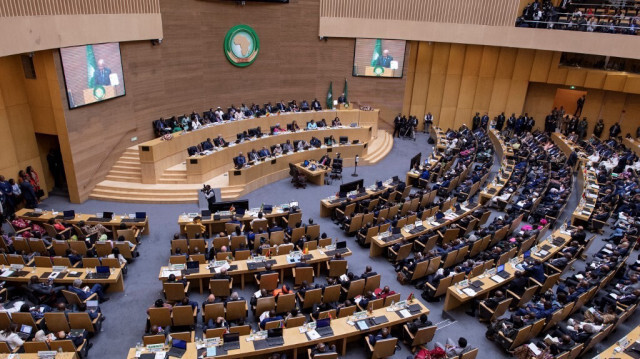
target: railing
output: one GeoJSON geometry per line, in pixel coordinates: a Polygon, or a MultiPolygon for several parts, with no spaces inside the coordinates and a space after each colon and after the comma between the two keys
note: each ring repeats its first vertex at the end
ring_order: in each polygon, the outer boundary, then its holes
{"type": "Polygon", "coordinates": [[[513,0],[320,0],[320,17],[377,19],[382,20],[397,20],[423,22],[452,23],[497,26],[512,26],[514,20],[517,16],[518,2],[513,0]]]}
{"type": "Polygon", "coordinates": [[[159,0],[0,0],[0,17],[40,16],[65,15],[83,15],[106,14],[130,14],[153,13],[160,13],[160,9],[159,0]]]}

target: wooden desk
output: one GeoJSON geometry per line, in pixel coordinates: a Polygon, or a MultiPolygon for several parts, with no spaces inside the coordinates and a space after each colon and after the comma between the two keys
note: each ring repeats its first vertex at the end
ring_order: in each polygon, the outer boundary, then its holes
{"type": "MultiPolygon", "coordinates": [[[[472,208],[467,208],[464,213],[458,216],[454,214],[443,223],[435,225],[431,223],[427,220],[422,222],[422,225],[427,229],[415,234],[408,233],[403,227],[401,230],[401,234],[405,239],[410,240],[428,232],[436,230],[452,223],[470,214],[481,206],[478,203],[472,208]]],[[[397,243],[401,242],[403,238],[387,241],[386,242],[377,235],[372,237],[370,249],[370,257],[374,257],[382,255],[384,252],[385,248],[390,247],[397,243]]],[[[455,203],[452,202],[450,208],[454,208],[455,203]]]]}
{"type": "MultiPolygon", "coordinates": [[[[325,176],[326,175],[331,172],[331,167],[326,167],[322,168],[316,164],[318,166],[315,170],[311,170],[308,166],[303,168],[303,162],[295,163],[295,166],[301,174],[305,175],[305,176],[309,182],[320,186],[324,184],[325,176]]],[[[314,161],[310,163],[316,163],[314,161]]]]}
{"type": "Polygon", "coordinates": [[[289,171],[289,163],[298,163],[310,158],[319,159],[324,155],[330,153],[341,153],[342,159],[355,158],[356,155],[361,156],[365,153],[365,147],[366,143],[361,143],[357,144],[351,144],[338,146],[315,148],[297,152],[272,158],[238,170],[229,170],[228,174],[229,186],[242,185],[246,185],[253,182],[264,185],[278,179],[280,174],[284,173],[288,175],[289,171]]]}
{"type": "MultiPolygon", "coordinates": [[[[300,333],[299,327],[283,329],[284,345],[260,350],[255,350],[253,343],[247,340],[248,336],[241,336],[239,341],[240,343],[240,349],[228,351],[227,355],[216,356],[216,358],[249,358],[264,357],[268,354],[278,352],[292,352],[292,358],[296,359],[299,351],[315,345],[321,342],[337,342],[337,350],[340,356],[346,355],[346,350],[348,342],[362,337],[367,334],[376,332],[383,328],[397,327],[414,320],[423,314],[429,314],[429,309],[422,303],[415,298],[412,304],[419,304],[422,311],[405,318],[400,317],[395,311],[388,312],[386,308],[374,310],[372,314],[373,317],[381,316],[385,315],[389,322],[379,325],[373,326],[365,331],[361,331],[352,326],[347,323],[353,317],[338,318],[331,321],[331,325],[334,335],[314,340],[309,340],[305,333],[300,333]]],[[[197,358],[195,351],[195,343],[187,343],[187,351],[182,358],[197,358]]],[[[127,357],[129,359],[135,359],[135,348],[131,348],[127,357]]]]}
{"type": "Polygon", "coordinates": [[[599,187],[597,183],[596,173],[592,171],[587,171],[586,168],[578,171],[578,175],[582,177],[583,187],[583,196],[578,205],[572,214],[572,225],[576,226],[587,223],[593,212],[594,211],[599,192],[599,187]]]}
{"type": "MultiPolygon", "coordinates": [[[[56,354],[55,359],[77,359],[78,357],[77,353],[65,352],[64,353],[60,353],[56,354]]],[[[15,358],[26,359],[39,359],[39,357],[37,353],[19,353],[18,355],[17,353],[15,358]]],[[[0,359],[8,359],[10,355],[11,354],[0,354],[0,359]]]]}
{"type": "MultiPolygon", "coordinates": [[[[174,133],[171,141],[164,141],[158,138],[139,144],[142,179],[143,183],[156,183],[167,168],[177,165],[188,159],[187,148],[198,144],[209,138],[215,138],[219,135],[229,141],[235,141],[236,134],[252,128],[261,127],[262,132],[268,132],[270,127],[279,123],[283,128],[295,120],[301,128],[305,127],[307,122],[313,119],[318,121],[324,118],[329,123],[337,116],[346,127],[355,122],[360,126],[371,126],[373,134],[377,133],[378,110],[370,111],[351,110],[330,110],[317,112],[313,111],[307,112],[274,114],[258,118],[252,118],[235,121],[228,121],[220,124],[210,125],[199,130],[182,133],[174,133]]],[[[220,160],[219,164],[225,165],[231,163],[220,160]]]]}
{"type": "MultiPolygon", "coordinates": [[[[70,224],[76,224],[83,221],[91,225],[101,224],[111,231],[114,239],[117,239],[117,232],[120,228],[121,223],[125,223],[129,227],[135,226],[141,229],[141,233],[146,235],[150,233],[148,222],[148,216],[143,222],[122,222],[123,219],[128,219],[128,214],[126,218],[122,215],[114,215],[111,221],[91,221],[90,219],[97,216],[94,214],[82,214],[76,213],[74,219],[61,219],[62,222],[70,224]]],[[[49,219],[64,215],[62,211],[56,213],[51,211],[42,211],[40,216],[35,217],[26,215],[35,211],[32,209],[24,208],[16,212],[17,217],[39,223],[46,223],[49,219]]]]}
{"type": "MultiPolygon", "coordinates": [[[[228,270],[227,274],[233,277],[240,277],[241,290],[245,288],[245,279],[246,275],[251,275],[263,271],[264,268],[251,270],[248,266],[249,260],[233,260],[228,263],[232,266],[237,266],[236,270],[228,270]]],[[[208,264],[200,264],[199,273],[189,274],[184,277],[188,280],[197,280],[199,283],[200,293],[202,293],[204,288],[209,286],[205,285],[204,281],[212,278],[215,274],[210,271],[208,264]]],[[[273,260],[277,262],[272,265],[272,270],[280,272],[280,281],[283,283],[285,271],[295,267],[296,263],[288,261],[287,255],[278,255],[266,260],[273,260]]],[[[327,262],[334,257],[325,254],[323,249],[315,249],[308,252],[314,257],[306,261],[309,265],[315,265],[315,271],[317,277],[321,272],[321,264],[327,262]]],[[[169,273],[164,271],[170,270],[169,266],[162,266],[158,278],[161,281],[165,281],[168,277],[169,273]]],[[[349,256],[353,253],[349,251],[341,255],[344,257],[349,256]]],[[[183,275],[176,272],[176,277],[181,278],[183,275]]]]}
{"type": "MultiPolygon", "coordinates": [[[[435,149],[432,154],[428,156],[427,165],[425,166],[421,166],[422,168],[427,167],[430,172],[437,163],[441,160],[443,151],[446,147],[446,140],[445,133],[441,129],[436,127],[431,131],[430,135],[434,140],[436,144],[435,149]]],[[[420,177],[421,173],[412,169],[407,172],[406,177],[405,183],[409,186],[416,186],[419,182],[418,178],[420,177]]]]}
{"type": "Polygon", "coordinates": [[[620,348],[623,350],[617,351],[616,350],[619,346],[619,341],[613,344],[609,347],[598,354],[598,358],[605,359],[611,358],[628,359],[633,359],[633,357],[625,353],[624,354],[624,350],[629,347],[635,343],[635,341],[640,340],[640,326],[638,326],[625,335],[629,342],[626,347],[620,348]]]}
{"type": "MultiPolygon", "coordinates": [[[[333,195],[328,198],[322,199],[320,202],[320,217],[329,217],[331,214],[334,208],[339,207],[346,199],[338,201],[333,195]]],[[[357,201],[381,194],[389,188],[395,188],[395,186],[391,186],[388,184],[392,180],[388,180],[380,189],[373,189],[373,187],[367,187],[365,195],[354,198],[351,198],[352,202],[357,201]]]]}
{"type": "Polygon", "coordinates": [[[567,137],[562,134],[558,132],[554,132],[550,135],[553,141],[568,158],[574,150],[578,155],[578,163],[583,164],[583,165],[588,162],[588,158],[587,154],[583,151],[581,147],[577,145],[570,141],[567,137]]]}
{"type": "MultiPolygon", "coordinates": [[[[225,231],[225,224],[231,220],[230,216],[221,217],[219,220],[215,220],[213,215],[210,217],[206,217],[202,218],[202,224],[206,226],[208,233],[212,234],[225,231]]],[[[291,213],[287,210],[283,210],[281,206],[274,206],[271,213],[263,213],[263,218],[267,219],[270,223],[288,216],[291,213]]],[[[178,218],[178,223],[182,234],[186,233],[186,225],[193,224],[193,217],[180,215],[178,218]]],[[[253,212],[250,211],[245,213],[245,215],[241,217],[236,217],[236,219],[243,223],[246,227],[252,220],[257,218],[257,211],[254,216],[253,212]]]]}
{"type": "Polygon", "coordinates": [[[494,129],[490,129],[488,132],[489,137],[496,150],[502,163],[499,173],[492,182],[491,182],[480,192],[479,201],[482,205],[487,202],[500,193],[504,186],[509,180],[513,172],[515,162],[513,158],[515,155],[510,144],[506,144],[500,135],[498,131],[494,129]]]}
{"type": "MultiPolygon", "coordinates": [[[[483,282],[481,291],[477,292],[475,296],[467,296],[463,291],[458,292],[459,288],[455,285],[448,288],[445,299],[443,311],[448,311],[456,308],[470,301],[476,297],[482,297],[494,290],[508,283],[515,278],[516,269],[511,264],[507,263],[503,269],[509,273],[509,277],[502,282],[498,283],[491,279],[490,276],[481,275],[476,277],[469,278],[470,283],[479,280],[483,282]]],[[[571,236],[557,229],[551,236],[537,244],[538,248],[548,245],[553,247],[548,250],[548,254],[544,256],[540,256],[532,252],[531,253],[532,258],[545,262],[553,256],[563,248],[570,242],[571,236]],[[560,246],[554,246],[551,242],[552,237],[563,238],[564,244],[560,246]]],[[[524,256],[520,256],[519,259],[522,260],[524,256]]]]}
{"type": "MultiPolygon", "coordinates": [[[[96,273],[95,268],[70,268],[67,269],[67,275],[63,278],[58,278],[54,279],[54,283],[58,284],[71,285],[75,279],[82,279],[83,285],[102,284],[109,284],[108,292],[120,292],[124,291],[124,283],[121,269],[112,267],[110,276],[105,279],[88,279],[86,275],[90,272],[96,273]],[[74,277],[69,276],[71,272],[75,272],[80,273],[80,276],[74,277]]],[[[31,277],[35,275],[44,282],[48,276],[42,277],[46,272],[51,273],[53,268],[41,267],[30,267],[26,266],[21,270],[27,272],[26,275],[19,277],[0,277],[0,280],[18,283],[28,283],[31,277]]],[[[9,266],[7,266],[5,270],[10,270],[9,266]]]]}

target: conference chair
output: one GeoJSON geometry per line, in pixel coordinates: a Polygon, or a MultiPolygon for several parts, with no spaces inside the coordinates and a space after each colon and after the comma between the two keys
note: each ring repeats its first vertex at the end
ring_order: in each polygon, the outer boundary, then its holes
{"type": "Polygon", "coordinates": [[[479,348],[475,348],[473,349],[460,355],[459,358],[460,359],[474,359],[477,357],[479,350],[479,348]]]}
{"type": "Polygon", "coordinates": [[[250,334],[252,329],[250,325],[246,324],[248,325],[237,326],[233,326],[228,329],[230,333],[237,333],[241,336],[248,335],[250,334]]]}
{"type": "Polygon", "coordinates": [[[321,303],[322,293],[322,288],[315,289],[306,291],[303,296],[298,292],[297,294],[298,300],[301,304],[303,310],[308,310],[316,304],[321,303]]]}
{"type": "Polygon", "coordinates": [[[322,302],[325,304],[335,303],[339,301],[340,297],[341,289],[340,290],[341,286],[340,284],[336,284],[334,285],[325,287],[324,290],[322,298],[322,302]]]}
{"type": "Polygon", "coordinates": [[[338,318],[342,318],[352,316],[355,312],[357,308],[356,309],[356,305],[351,305],[353,306],[345,307],[340,309],[337,315],[338,318]]]}
{"type": "Polygon", "coordinates": [[[86,358],[88,348],[86,344],[88,340],[84,339],[82,343],[77,347],[72,340],[57,340],[49,342],[50,349],[53,351],[60,351],[68,353],[77,353],[80,358],[86,358]]]}
{"type": "Polygon", "coordinates": [[[332,278],[336,278],[347,273],[348,267],[348,261],[346,260],[341,260],[334,259],[327,261],[326,264],[328,272],[328,277],[332,278]]]}
{"type": "Polygon", "coordinates": [[[392,357],[395,353],[397,341],[399,339],[391,337],[386,339],[376,341],[375,345],[371,345],[368,336],[366,336],[365,339],[368,349],[371,354],[371,358],[374,359],[392,357]]]}
{"type": "Polygon", "coordinates": [[[315,273],[313,267],[295,267],[292,269],[294,280],[294,287],[297,288],[301,285],[303,281],[305,281],[310,284],[314,282],[315,273]]]}
{"type": "Polygon", "coordinates": [[[497,305],[495,309],[492,309],[486,306],[484,302],[480,302],[479,309],[479,313],[478,317],[481,322],[488,321],[492,321],[497,318],[501,316],[506,312],[508,308],[513,299],[512,298],[508,298],[503,300],[497,305]]]}
{"type": "Polygon", "coordinates": [[[277,288],[277,286],[279,282],[279,274],[277,273],[271,273],[267,274],[261,275],[259,279],[258,279],[257,275],[254,275],[255,280],[258,285],[260,290],[265,289],[268,291],[272,291],[277,288]]]}
{"type": "Polygon", "coordinates": [[[149,320],[151,326],[156,325],[160,327],[170,327],[172,324],[172,318],[171,309],[162,307],[163,308],[149,308],[148,312],[148,316],[149,320]]]}
{"type": "Polygon", "coordinates": [[[248,314],[248,309],[246,301],[242,300],[243,301],[236,301],[228,302],[226,305],[225,319],[228,321],[235,321],[241,319],[245,319],[248,314]]]}
{"type": "Polygon", "coordinates": [[[211,329],[207,329],[205,333],[204,334],[204,338],[208,339],[213,338],[218,338],[222,339],[224,334],[226,333],[226,328],[215,328],[211,329]]]}
{"type": "Polygon", "coordinates": [[[97,333],[99,333],[102,325],[102,313],[97,313],[96,319],[91,319],[88,312],[70,312],[72,313],[67,313],[69,324],[70,329],[82,329],[94,335],[97,333]]]}
{"type": "Polygon", "coordinates": [[[190,282],[185,285],[181,282],[167,283],[166,281],[163,285],[163,290],[166,300],[170,302],[180,302],[187,294],[189,290],[190,282]]]}
{"type": "Polygon", "coordinates": [[[233,283],[233,278],[229,279],[211,279],[209,283],[210,293],[215,295],[217,297],[225,298],[230,296],[233,283]]]}
{"type": "Polygon", "coordinates": [[[290,293],[288,294],[279,294],[276,298],[276,306],[275,308],[276,312],[280,314],[287,313],[296,308],[296,298],[295,293],[290,293]]]}
{"type": "Polygon", "coordinates": [[[17,353],[21,348],[19,347],[12,351],[8,345],[7,342],[3,341],[0,341],[0,353],[5,354],[17,353]]]}
{"type": "MultiPolygon", "coordinates": [[[[47,343],[45,342],[29,341],[25,341],[23,345],[23,346],[25,353],[37,353],[40,351],[49,351],[50,349],[47,343]]],[[[0,352],[4,353],[6,352],[4,352],[0,350],[0,352]]]]}
{"type": "Polygon", "coordinates": [[[294,186],[296,189],[301,188],[306,188],[306,176],[305,176],[301,174],[300,173],[295,165],[291,163],[289,163],[289,165],[290,169],[289,174],[292,178],[291,177],[291,182],[294,186]]]}
{"type": "Polygon", "coordinates": [[[173,307],[172,316],[172,327],[187,327],[193,330],[195,326],[196,322],[197,313],[198,307],[193,308],[192,306],[188,305],[179,305],[173,307]]]}
{"type": "Polygon", "coordinates": [[[72,292],[67,290],[63,290],[60,292],[62,292],[68,304],[73,305],[79,306],[81,308],[86,308],[86,305],[87,301],[92,300],[97,300],[98,298],[97,293],[94,293],[89,296],[86,300],[81,300],[78,295],[74,292],[72,292]]]}
{"type": "Polygon", "coordinates": [[[262,313],[272,311],[270,310],[275,310],[276,306],[276,304],[275,297],[271,296],[267,297],[262,297],[257,299],[256,303],[255,308],[252,308],[255,318],[258,319],[262,313]]]}
{"type": "Polygon", "coordinates": [[[299,316],[291,318],[285,321],[285,328],[291,328],[303,326],[306,322],[306,317],[302,315],[299,315],[299,316]]]}
{"type": "Polygon", "coordinates": [[[195,341],[195,334],[194,330],[189,332],[171,333],[172,338],[182,340],[186,342],[190,343],[195,341]]]}
{"type": "Polygon", "coordinates": [[[66,251],[70,248],[70,244],[68,243],[73,243],[73,241],[59,240],[52,240],[52,245],[54,252],[56,256],[64,256],[66,255],[66,251]]]}
{"type": "Polygon", "coordinates": [[[404,324],[403,327],[404,336],[405,340],[404,341],[410,348],[413,354],[419,346],[427,344],[432,341],[438,326],[433,326],[425,327],[418,329],[415,334],[411,333],[407,324],[404,324]]]}
{"type": "Polygon", "coordinates": [[[159,334],[157,335],[149,335],[143,336],[143,343],[146,347],[148,345],[159,344],[164,344],[166,340],[166,338],[164,334],[159,334]]]}

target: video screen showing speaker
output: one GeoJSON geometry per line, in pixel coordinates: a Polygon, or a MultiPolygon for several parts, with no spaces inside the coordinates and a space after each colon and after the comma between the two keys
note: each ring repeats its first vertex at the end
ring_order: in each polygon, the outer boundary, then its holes
{"type": "Polygon", "coordinates": [[[406,41],[404,40],[371,39],[356,38],[353,71],[353,76],[379,77],[402,78],[404,62],[406,41]]]}
{"type": "Polygon", "coordinates": [[[69,107],[71,109],[125,95],[125,88],[119,43],[105,43],[98,44],[61,48],[60,51],[69,107]]]}

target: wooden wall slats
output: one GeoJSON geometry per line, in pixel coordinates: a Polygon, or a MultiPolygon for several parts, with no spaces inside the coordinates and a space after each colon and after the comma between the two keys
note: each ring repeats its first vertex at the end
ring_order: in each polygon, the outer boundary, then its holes
{"type": "MultiPolygon", "coordinates": [[[[45,0],[0,0],[0,17],[40,16],[63,15],[115,14],[131,14],[142,13],[147,14],[160,12],[159,0],[45,0]]],[[[323,12],[332,15],[343,14],[346,12],[355,16],[364,12],[363,11],[353,11],[367,9],[370,4],[366,1],[355,1],[360,6],[355,9],[351,6],[345,6],[336,0],[326,0],[320,4],[323,12]],[[335,6],[342,6],[336,12],[335,6]]],[[[412,12],[408,8],[407,11],[403,16],[412,12]]]]}
{"type": "Polygon", "coordinates": [[[519,4],[516,0],[320,0],[320,17],[376,19],[452,23],[498,26],[512,26],[517,16],[519,4]]]}

